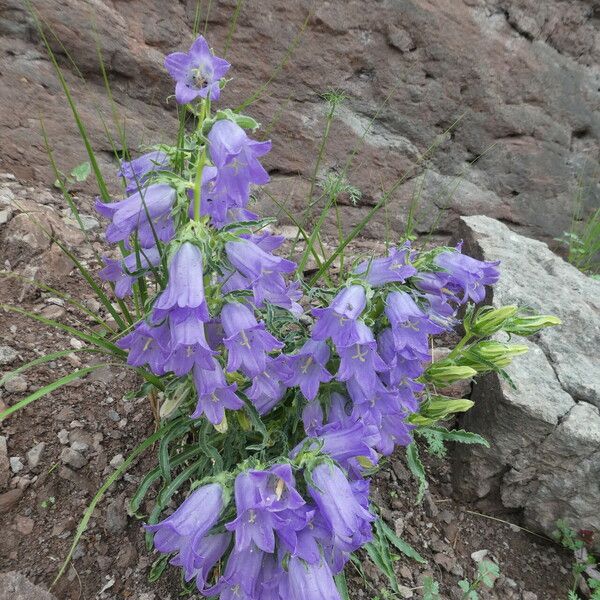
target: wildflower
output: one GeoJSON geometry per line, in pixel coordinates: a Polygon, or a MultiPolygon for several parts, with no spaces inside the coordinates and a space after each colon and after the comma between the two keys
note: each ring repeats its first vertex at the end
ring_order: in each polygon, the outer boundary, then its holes
{"type": "Polygon", "coordinates": [[[219,81],[229,71],[230,65],[225,59],[214,56],[210,50],[206,41],[203,36],[199,36],[192,45],[188,53],[176,52],[168,55],[165,59],[165,67],[176,83],[175,93],[177,102],[181,104],[188,104],[198,97],[203,98],[208,97],[212,100],[218,100],[220,93],[220,86],[219,81]]]}
{"type": "Polygon", "coordinates": [[[220,594],[220,600],[255,600],[256,596],[255,592],[265,554],[253,544],[243,550],[233,549],[228,558],[224,573],[216,585],[204,590],[203,595],[211,597],[220,594]]]}
{"type": "Polygon", "coordinates": [[[198,395],[198,400],[195,411],[189,416],[195,419],[200,418],[202,414],[205,414],[208,420],[214,425],[220,424],[223,420],[225,416],[224,408],[235,410],[242,408],[244,405],[243,401],[234,393],[237,388],[236,384],[227,385],[224,373],[219,363],[213,358],[213,369],[207,370],[195,365],[193,372],[194,381],[198,395]]]}
{"type": "Polygon", "coordinates": [[[397,282],[402,283],[418,272],[412,265],[408,264],[410,249],[405,247],[401,249],[395,248],[390,249],[386,258],[377,258],[370,261],[364,261],[355,269],[355,273],[363,276],[370,285],[377,286],[385,285],[386,283],[397,282]]]}
{"type": "Polygon", "coordinates": [[[193,315],[181,320],[176,316],[169,319],[168,324],[170,331],[170,346],[171,352],[165,364],[165,370],[174,372],[178,376],[184,375],[196,366],[210,371],[214,368],[213,357],[218,353],[211,349],[206,340],[204,327],[204,323],[193,315]]]}
{"type": "Polygon", "coordinates": [[[223,341],[228,351],[227,371],[235,371],[240,369],[249,376],[255,376],[265,370],[267,361],[267,352],[282,348],[283,344],[266,331],[264,323],[258,323],[252,311],[242,304],[237,302],[226,304],[222,309],[221,318],[226,337],[223,341]]]}
{"type": "Polygon", "coordinates": [[[292,375],[286,382],[290,387],[298,385],[305,397],[309,400],[314,400],[317,394],[320,384],[331,380],[333,376],[329,373],[325,367],[330,355],[329,348],[325,342],[308,339],[297,354],[288,357],[288,365],[292,371],[292,375]]]}
{"type": "Polygon", "coordinates": [[[142,321],[128,334],[115,343],[119,348],[129,350],[127,358],[127,364],[134,366],[143,366],[148,364],[153,373],[157,375],[161,375],[165,373],[165,362],[169,354],[169,331],[167,325],[153,326],[145,321],[142,321]]]}
{"type": "MultiPolygon", "coordinates": [[[[215,565],[222,557],[230,544],[231,538],[231,534],[227,532],[204,536],[199,542],[195,551],[197,556],[194,565],[196,571],[195,580],[197,589],[202,592],[206,585],[209,574],[215,565]]],[[[176,566],[184,566],[179,561],[179,556],[169,561],[176,566]]],[[[191,577],[186,580],[190,581],[191,577]]]]}
{"type": "Polygon", "coordinates": [[[157,239],[163,242],[168,242],[174,235],[173,221],[170,215],[176,196],[175,190],[167,184],[155,184],[135,192],[123,200],[110,203],[104,203],[97,200],[95,206],[97,211],[102,215],[112,220],[106,231],[106,240],[112,243],[127,241],[132,233],[136,232],[139,245],[144,248],[155,247],[157,239]]]}
{"type": "Polygon", "coordinates": [[[364,288],[360,285],[352,285],[341,290],[327,308],[321,308],[313,309],[312,313],[317,319],[312,331],[312,338],[316,340],[325,340],[331,337],[337,347],[346,347],[358,341],[359,335],[357,320],[366,306],[366,296],[364,288]]]}
{"type": "Polygon", "coordinates": [[[449,284],[462,291],[461,303],[466,302],[469,298],[474,302],[478,303],[483,301],[485,297],[485,286],[495,284],[499,277],[499,271],[496,267],[500,264],[500,261],[491,262],[478,260],[463,254],[459,251],[452,251],[439,254],[434,260],[435,264],[450,274],[449,284]]]}
{"type": "Polygon", "coordinates": [[[334,545],[343,550],[352,551],[368,540],[364,539],[363,524],[374,521],[375,517],[359,504],[355,497],[348,481],[341,469],[333,464],[321,463],[312,470],[311,475],[314,486],[309,485],[309,492],[331,531],[334,539],[334,545]]]}
{"type": "Polygon", "coordinates": [[[287,357],[280,355],[275,358],[270,357],[266,357],[266,365],[264,370],[252,378],[252,386],[246,393],[262,416],[271,410],[283,397],[288,387],[285,382],[290,378],[290,371],[287,365],[287,357]]]}
{"type": "Polygon", "coordinates": [[[121,165],[117,175],[125,179],[127,184],[126,190],[129,194],[141,189],[151,173],[163,169],[168,169],[169,165],[169,160],[167,154],[162,151],[158,150],[144,154],[133,160],[129,161],[121,161],[121,165]]]}
{"type": "Polygon", "coordinates": [[[312,436],[314,435],[317,428],[323,424],[323,413],[321,405],[318,400],[314,400],[307,403],[302,412],[302,419],[305,431],[307,435],[312,436]]]}
{"type": "Polygon", "coordinates": [[[380,439],[375,448],[385,456],[389,456],[393,451],[396,445],[407,446],[413,441],[410,432],[415,427],[405,422],[405,416],[401,414],[389,414],[382,416],[380,428],[380,439]]]}
{"type": "Polygon", "coordinates": [[[338,591],[331,571],[327,563],[323,560],[316,564],[310,564],[296,557],[291,557],[288,565],[290,600],[342,600],[338,591]]]}
{"type": "Polygon", "coordinates": [[[168,553],[178,552],[177,563],[184,568],[185,575],[188,580],[195,576],[197,571],[196,564],[203,559],[198,552],[197,542],[215,525],[219,518],[223,505],[223,489],[219,484],[213,483],[201,487],[194,491],[178,508],[172,515],[155,525],[147,525],[146,529],[154,534],[154,545],[159,552],[168,553]]]}
{"type": "Polygon", "coordinates": [[[161,257],[157,247],[155,246],[151,248],[143,249],[138,252],[134,252],[128,255],[123,260],[117,260],[105,257],[102,258],[106,266],[97,274],[102,280],[111,281],[115,284],[115,295],[119,298],[123,298],[131,294],[133,285],[137,279],[152,267],[156,266],[160,263],[161,257]]]}

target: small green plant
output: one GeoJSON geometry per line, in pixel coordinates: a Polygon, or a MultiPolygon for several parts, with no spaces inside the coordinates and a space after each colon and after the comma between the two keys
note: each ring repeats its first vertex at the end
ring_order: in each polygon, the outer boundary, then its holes
{"type": "Polygon", "coordinates": [[[475,579],[472,581],[465,579],[461,580],[458,584],[463,592],[463,600],[478,600],[479,598],[478,590],[483,586],[492,589],[496,580],[500,574],[499,566],[495,562],[483,560],[479,564],[475,579]]]}
{"type": "Polygon", "coordinates": [[[422,600],[440,600],[439,587],[439,583],[434,580],[431,576],[426,576],[423,581],[423,591],[422,600]]]}

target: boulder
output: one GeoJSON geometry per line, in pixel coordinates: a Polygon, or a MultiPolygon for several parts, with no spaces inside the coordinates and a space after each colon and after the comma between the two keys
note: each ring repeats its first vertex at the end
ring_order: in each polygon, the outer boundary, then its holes
{"type": "Polygon", "coordinates": [[[15,571],[0,574],[0,600],[57,600],[54,595],[40,587],[32,583],[22,574],[15,571]]]}
{"type": "Polygon", "coordinates": [[[461,418],[460,427],[479,433],[489,440],[491,448],[457,445],[453,450],[454,489],[461,497],[520,511],[526,526],[551,535],[558,519],[563,518],[575,529],[588,529],[596,532],[596,540],[600,540],[600,364],[596,349],[600,348],[600,282],[586,276],[549,250],[546,244],[516,234],[499,221],[486,217],[461,217],[459,233],[464,240],[464,251],[478,259],[501,260],[501,278],[486,300],[496,306],[514,304],[530,307],[537,312],[555,315],[564,322],[561,326],[548,329],[525,341],[530,352],[517,358],[506,370],[513,384],[494,373],[483,377],[473,386],[474,408],[461,418]]]}

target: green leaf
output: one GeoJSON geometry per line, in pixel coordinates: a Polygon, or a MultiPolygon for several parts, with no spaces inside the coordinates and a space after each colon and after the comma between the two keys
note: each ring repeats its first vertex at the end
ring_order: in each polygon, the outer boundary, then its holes
{"type": "Polygon", "coordinates": [[[417,444],[413,441],[406,449],[406,454],[407,464],[411,472],[418,482],[418,491],[415,503],[418,504],[422,501],[427,485],[426,475],[425,470],[420,458],[417,444]]]}
{"type": "Polygon", "coordinates": [[[350,600],[347,583],[344,571],[342,571],[334,577],[337,588],[342,600],[350,600]]]}
{"type": "Polygon", "coordinates": [[[394,531],[380,518],[380,526],[383,533],[388,540],[401,552],[408,557],[422,564],[427,564],[427,561],[407,542],[396,535],[394,531]]]}
{"type": "Polygon", "coordinates": [[[478,570],[478,578],[489,588],[493,588],[495,580],[497,579],[500,573],[499,566],[495,563],[491,561],[484,560],[479,563],[478,570]]]}
{"type": "Polygon", "coordinates": [[[70,173],[72,177],[74,177],[76,181],[81,182],[85,181],[89,176],[91,172],[91,167],[90,163],[86,161],[72,169],[71,173],[70,173]]]}
{"type": "Polygon", "coordinates": [[[163,554],[152,564],[148,578],[148,581],[152,583],[158,581],[162,575],[168,564],[169,559],[171,558],[171,554],[163,554]]]}
{"type": "Polygon", "coordinates": [[[423,580],[423,595],[422,600],[440,600],[439,591],[439,584],[430,576],[426,576],[423,580]]]}
{"type": "Polygon", "coordinates": [[[477,444],[482,445],[488,448],[490,447],[489,443],[485,438],[478,434],[472,432],[468,432],[464,430],[451,430],[441,427],[428,426],[419,428],[417,431],[426,435],[429,433],[434,433],[440,436],[444,441],[468,444],[477,444]]]}
{"type": "Polygon", "coordinates": [[[0,414],[0,423],[13,413],[23,408],[32,402],[41,398],[46,395],[75,380],[83,377],[95,370],[111,365],[111,363],[103,363],[80,369],[69,374],[39,389],[25,398],[24,398],[8,408],[0,414]]]}

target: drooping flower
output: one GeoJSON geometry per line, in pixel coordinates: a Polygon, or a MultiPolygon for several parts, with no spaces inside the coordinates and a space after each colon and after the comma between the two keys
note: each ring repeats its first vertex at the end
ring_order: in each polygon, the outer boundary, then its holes
{"type": "MultiPolygon", "coordinates": [[[[193,564],[196,571],[195,580],[197,589],[202,592],[206,585],[209,574],[215,565],[222,557],[230,544],[231,535],[227,532],[204,536],[198,544],[196,551],[198,557],[193,564]]],[[[179,555],[170,561],[174,566],[184,566],[179,560],[179,555]]]]}
{"type": "Polygon", "coordinates": [[[210,159],[218,170],[218,179],[215,187],[226,189],[236,206],[246,207],[249,197],[250,184],[265,184],[269,182],[269,176],[258,159],[270,151],[271,147],[271,141],[260,142],[250,139],[242,128],[231,120],[222,119],[215,123],[208,134],[210,159]]]}
{"type": "Polygon", "coordinates": [[[168,322],[170,333],[170,342],[171,352],[163,367],[168,371],[173,371],[177,376],[181,376],[189,372],[195,367],[211,371],[214,367],[213,357],[218,353],[211,349],[206,340],[203,322],[193,316],[179,321],[177,317],[171,317],[168,322]]]}
{"type": "Polygon", "coordinates": [[[341,290],[327,308],[315,308],[312,312],[317,319],[311,334],[314,340],[324,340],[331,338],[337,347],[345,347],[357,342],[359,338],[359,333],[357,323],[358,318],[366,306],[366,296],[364,288],[360,285],[352,285],[341,290]]]}
{"type": "Polygon", "coordinates": [[[309,339],[302,347],[297,354],[288,356],[288,365],[292,371],[292,375],[286,382],[290,387],[295,386],[299,386],[303,394],[307,399],[312,401],[316,397],[320,384],[330,381],[333,376],[329,373],[325,367],[330,355],[329,349],[326,342],[309,339]]]}
{"type": "Polygon", "coordinates": [[[157,375],[161,375],[165,373],[165,363],[169,355],[169,328],[165,325],[154,326],[143,320],[128,334],[115,343],[119,348],[129,350],[127,358],[127,364],[134,366],[143,366],[148,364],[152,372],[157,375]]]}
{"type": "Polygon", "coordinates": [[[314,486],[309,486],[309,491],[332,533],[334,541],[334,545],[343,550],[351,552],[367,541],[364,535],[364,525],[375,520],[375,517],[358,502],[346,477],[339,467],[333,464],[321,463],[312,470],[311,475],[314,486]]]}
{"type": "Polygon", "coordinates": [[[234,548],[229,555],[223,576],[219,580],[217,584],[203,591],[204,595],[210,597],[220,594],[220,600],[256,600],[256,588],[265,554],[253,544],[247,548],[240,551],[234,548]]]}
{"type": "Polygon", "coordinates": [[[410,248],[407,247],[400,249],[394,247],[389,250],[387,258],[376,258],[370,261],[364,261],[355,269],[355,273],[362,275],[369,284],[375,286],[380,286],[392,282],[397,282],[402,283],[407,279],[417,273],[416,269],[408,263],[410,255],[410,248]]]}
{"type": "Polygon", "coordinates": [[[97,200],[95,205],[98,212],[102,215],[113,220],[106,230],[106,239],[112,243],[123,241],[127,242],[130,235],[136,232],[139,245],[144,248],[150,248],[156,245],[156,239],[166,243],[174,236],[174,227],[171,212],[177,192],[168,184],[154,184],[137,191],[123,200],[110,203],[104,203],[97,200]]]}
{"type": "Polygon", "coordinates": [[[235,410],[242,408],[244,405],[243,401],[236,395],[235,391],[237,388],[236,384],[227,385],[224,373],[219,363],[213,357],[213,370],[202,369],[200,366],[195,366],[193,372],[194,381],[198,395],[198,400],[195,411],[189,416],[192,418],[200,418],[203,413],[207,418],[212,424],[217,425],[223,421],[225,415],[224,408],[235,410]]]}
{"type": "Polygon", "coordinates": [[[314,436],[318,427],[322,426],[324,416],[321,404],[318,400],[314,400],[307,403],[302,412],[302,418],[304,429],[307,435],[314,436]]]}
{"type": "Polygon", "coordinates": [[[126,180],[126,191],[130,194],[142,188],[147,180],[150,173],[159,170],[164,170],[169,168],[169,161],[168,156],[164,151],[156,150],[142,155],[137,158],[130,161],[121,161],[120,169],[117,174],[126,180]]]}
{"type": "Polygon", "coordinates": [[[252,311],[240,303],[235,302],[224,305],[221,314],[221,319],[226,337],[224,343],[228,351],[228,357],[227,370],[232,372],[240,369],[249,376],[255,376],[265,370],[267,361],[267,353],[282,348],[283,344],[266,331],[264,323],[258,323],[252,311]]]}
{"type": "Polygon", "coordinates": [[[405,357],[397,352],[393,333],[391,328],[386,328],[378,335],[378,348],[381,356],[389,368],[382,376],[388,385],[394,386],[398,385],[408,378],[414,379],[422,375],[424,369],[422,360],[418,359],[410,359],[405,357]]]}
{"type": "Polygon", "coordinates": [[[272,410],[283,397],[288,387],[286,383],[290,376],[290,371],[287,365],[287,357],[282,354],[274,358],[267,356],[265,369],[260,373],[253,377],[251,386],[247,393],[260,415],[265,414],[272,410]]]}
{"type": "Polygon", "coordinates": [[[294,556],[290,558],[288,567],[290,600],[342,600],[338,591],[331,571],[326,561],[322,560],[315,564],[310,564],[294,556]]]}
{"type": "Polygon", "coordinates": [[[220,484],[213,483],[198,488],[182,503],[174,513],[156,525],[146,525],[146,529],[154,534],[154,546],[162,553],[178,552],[177,563],[184,568],[185,575],[188,580],[197,575],[197,565],[201,562],[203,557],[199,553],[198,544],[216,523],[223,508],[223,490],[220,484]]]}
{"type": "Polygon", "coordinates": [[[138,278],[143,275],[149,269],[158,265],[161,259],[160,253],[157,247],[147,248],[148,249],[141,248],[138,253],[134,252],[128,255],[124,259],[119,260],[103,257],[103,260],[106,266],[98,273],[98,276],[105,281],[112,281],[115,285],[114,291],[116,296],[121,299],[131,294],[133,285],[138,278]]]}
{"type": "Polygon", "coordinates": [[[199,36],[192,45],[188,53],[176,52],[168,55],[165,59],[165,68],[176,82],[175,94],[178,104],[188,104],[198,97],[203,98],[208,97],[212,100],[218,100],[220,93],[220,81],[230,68],[230,64],[224,59],[214,56],[203,36],[199,36]]]}
{"type": "Polygon", "coordinates": [[[459,251],[451,251],[438,254],[434,260],[435,264],[450,274],[450,284],[462,292],[461,303],[466,302],[469,298],[476,303],[482,302],[485,297],[485,286],[495,284],[500,276],[497,267],[501,262],[480,261],[464,254],[459,251]]]}

